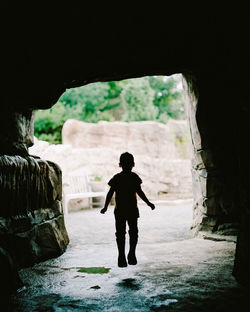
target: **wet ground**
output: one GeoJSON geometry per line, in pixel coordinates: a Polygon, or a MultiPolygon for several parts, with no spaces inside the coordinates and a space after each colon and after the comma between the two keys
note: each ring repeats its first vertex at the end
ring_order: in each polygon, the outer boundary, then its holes
{"type": "Polygon", "coordinates": [[[56,311],[61,312],[72,311],[119,311],[123,312],[176,311],[188,312],[203,311],[248,311],[240,307],[248,300],[249,292],[237,284],[231,274],[235,249],[235,243],[231,241],[216,241],[199,238],[193,238],[190,228],[192,217],[192,211],[191,204],[157,205],[156,210],[152,211],[146,206],[140,206],[141,215],[139,222],[139,242],[137,251],[138,265],[125,268],[117,268],[117,252],[115,243],[113,214],[111,209],[104,215],[99,214],[99,209],[86,210],[69,214],[65,221],[70,237],[70,243],[66,252],[60,257],[36,265],[31,268],[21,269],[20,275],[26,287],[14,298],[12,311],[28,312],[39,311],[56,311]]]}

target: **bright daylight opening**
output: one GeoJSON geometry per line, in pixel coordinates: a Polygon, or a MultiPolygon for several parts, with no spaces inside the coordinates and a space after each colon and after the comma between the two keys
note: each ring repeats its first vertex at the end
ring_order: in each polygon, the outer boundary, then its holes
{"type": "MultiPolygon", "coordinates": [[[[56,260],[49,260],[48,272],[53,273],[59,267],[72,271],[71,288],[68,292],[76,296],[81,294],[83,287],[94,290],[109,291],[115,286],[112,278],[105,279],[104,274],[112,270],[113,278],[124,276],[118,288],[133,288],[140,289],[140,279],[128,278],[136,268],[144,268],[143,278],[153,278],[144,273],[148,270],[164,267],[167,261],[176,261],[176,250],[190,248],[183,242],[193,236],[190,229],[192,221],[192,188],[189,131],[184,109],[184,101],[181,74],[171,76],[150,76],[120,81],[99,82],[67,90],[50,110],[37,110],[35,120],[35,144],[30,149],[30,154],[58,163],[62,170],[63,190],[63,199],[66,225],[70,240],[69,251],[56,260]],[[117,251],[113,213],[115,202],[113,197],[105,215],[99,213],[104,206],[105,197],[109,189],[108,182],[116,174],[122,170],[119,166],[119,156],[125,152],[133,153],[135,166],[132,170],[141,178],[143,191],[156,208],[153,210],[137,195],[140,218],[138,220],[139,236],[136,252],[138,266],[131,265],[124,271],[117,271],[117,251]],[[80,278],[89,270],[97,270],[98,275],[88,275],[88,280],[80,278]]],[[[144,284],[143,293],[152,296],[155,287],[160,287],[160,278],[155,280],[156,284],[149,283],[147,288],[144,284]]],[[[125,254],[129,252],[130,233],[127,227],[125,254]]],[[[153,274],[159,274],[159,270],[153,274]]],[[[177,300],[172,298],[173,303],[177,300]]]]}
{"type": "MultiPolygon", "coordinates": [[[[86,188],[95,191],[103,191],[108,181],[115,172],[119,170],[118,166],[120,154],[127,151],[133,154],[135,158],[135,171],[142,177],[144,190],[152,200],[183,200],[192,198],[189,131],[184,110],[184,100],[181,74],[169,76],[154,76],[116,81],[91,83],[83,87],[68,89],[51,109],[37,111],[35,118],[35,144],[30,149],[30,153],[55,162],[60,165],[63,174],[64,192],[75,192],[68,179],[74,180],[71,175],[83,176],[87,175],[90,185],[86,188]]],[[[66,207],[69,212],[83,208],[87,208],[91,205],[97,206],[104,203],[101,198],[85,199],[78,198],[70,200],[66,207]]]]}

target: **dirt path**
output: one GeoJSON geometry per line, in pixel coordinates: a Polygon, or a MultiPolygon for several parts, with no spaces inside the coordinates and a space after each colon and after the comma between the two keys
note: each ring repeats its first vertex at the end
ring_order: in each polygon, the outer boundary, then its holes
{"type": "Polygon", "coordinates": [[[249,295],[246,290],[238,286],[231,274],[235,249],[235,242],[205,240],[200,238],[193,238],[189,229],[192,217],[191,204],[181,205],[159,205],[154,212],[142,205],[141,210],[141,217],[139,223],[138,265],[122,269],[117,267],[117,254],[114,235],[114,224],[112,210],[105,215],[101,215],[97,209],[83,211],[69,214],[65,221],[70,237],[70,244],[65,254],[58,258],[43,262],[31,268],[21,270],[20,275],[27,287],[16,296],[13,311],[31,312],[36,311],[103,311],[139,312],[160,311],[243,311],[238,306],[247,300],[249,295]],[[94,266],[96,274],[91,274],[94,266]]]}

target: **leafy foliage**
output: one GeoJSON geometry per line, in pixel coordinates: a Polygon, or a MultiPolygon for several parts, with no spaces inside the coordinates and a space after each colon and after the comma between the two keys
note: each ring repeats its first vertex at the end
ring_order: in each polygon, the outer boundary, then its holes
{"type": "Polygon", "coordinates": [[[121,95],[123,101],[126,107],[126,111],[123,117],[124,121],[132,121],[151,120],[155,120],[158,113],[158,110],[156,106],[155,107],[153,102],[154,96],[154,92],[152,88],[151,88],[147,79],[140,78],[138,79],[131,79],[127,81],[124,86],[121,95]]]}
{"type": "Polygon", "coordinates": [[[68,117],[66,112],[67,108],[59,102],[58,103],[54,105],[51,109],[45,110],[40,110],[36,111],[35,116],[34,129],[34,133],[36,137],[42,140],[48,141],[52,143],[60,143],[61,141],[61,130],[64,123],[69,117],[68,117]]]}
{"type": "Polygon", "coordinates": [[[112,121],[117,120],[130,121],[155,120],[166,124],[169,118],[184,119],[184,106],[182,96],[182,91],[178,86],[180,83],[180,75],[171,76],[171,77],[161,76],[154,76],[120,81],[100,82],[89,84],[82,87],[69,89],[62,95],[57,103],[50,109],[36,111],[35,127],[35,136],[39,138],[56,144],[61,142],[61,132],[63,125],[66,120],[71,118],[88,122],[97,122],[101,120],[112,121]]]}
{"type": "Polygon", "coordinates": [[[184,108],[182,96],[181,92],[177,89],[177,85],[179,81],[173,77],[169,77],[168,79],[164,76],[158,76],[156,77],[149,77],[149,83],[151,87],[155,92],[154,100],[153,101],[154,105],[158,108],[158,112],[157,119],[161,119],[161,115],[167,115],[172,118],[177,119],[184,118],[184,108]]]}

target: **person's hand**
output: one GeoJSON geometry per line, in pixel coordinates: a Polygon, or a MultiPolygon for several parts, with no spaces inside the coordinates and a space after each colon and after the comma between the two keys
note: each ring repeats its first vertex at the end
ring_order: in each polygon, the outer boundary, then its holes
{"type": "Polygon", "coordinates": [[[154,204],[150,202],[148,205],[149,205],[149,208],[150,206],[153,211],[155,209],[155,205],[154,204]]]}
{"type": "Polygon", "coordinates": [[[103,208],[100,212],[101,214],[105,214],[105,213],[107,210],[107,208],[103,208]]]}

